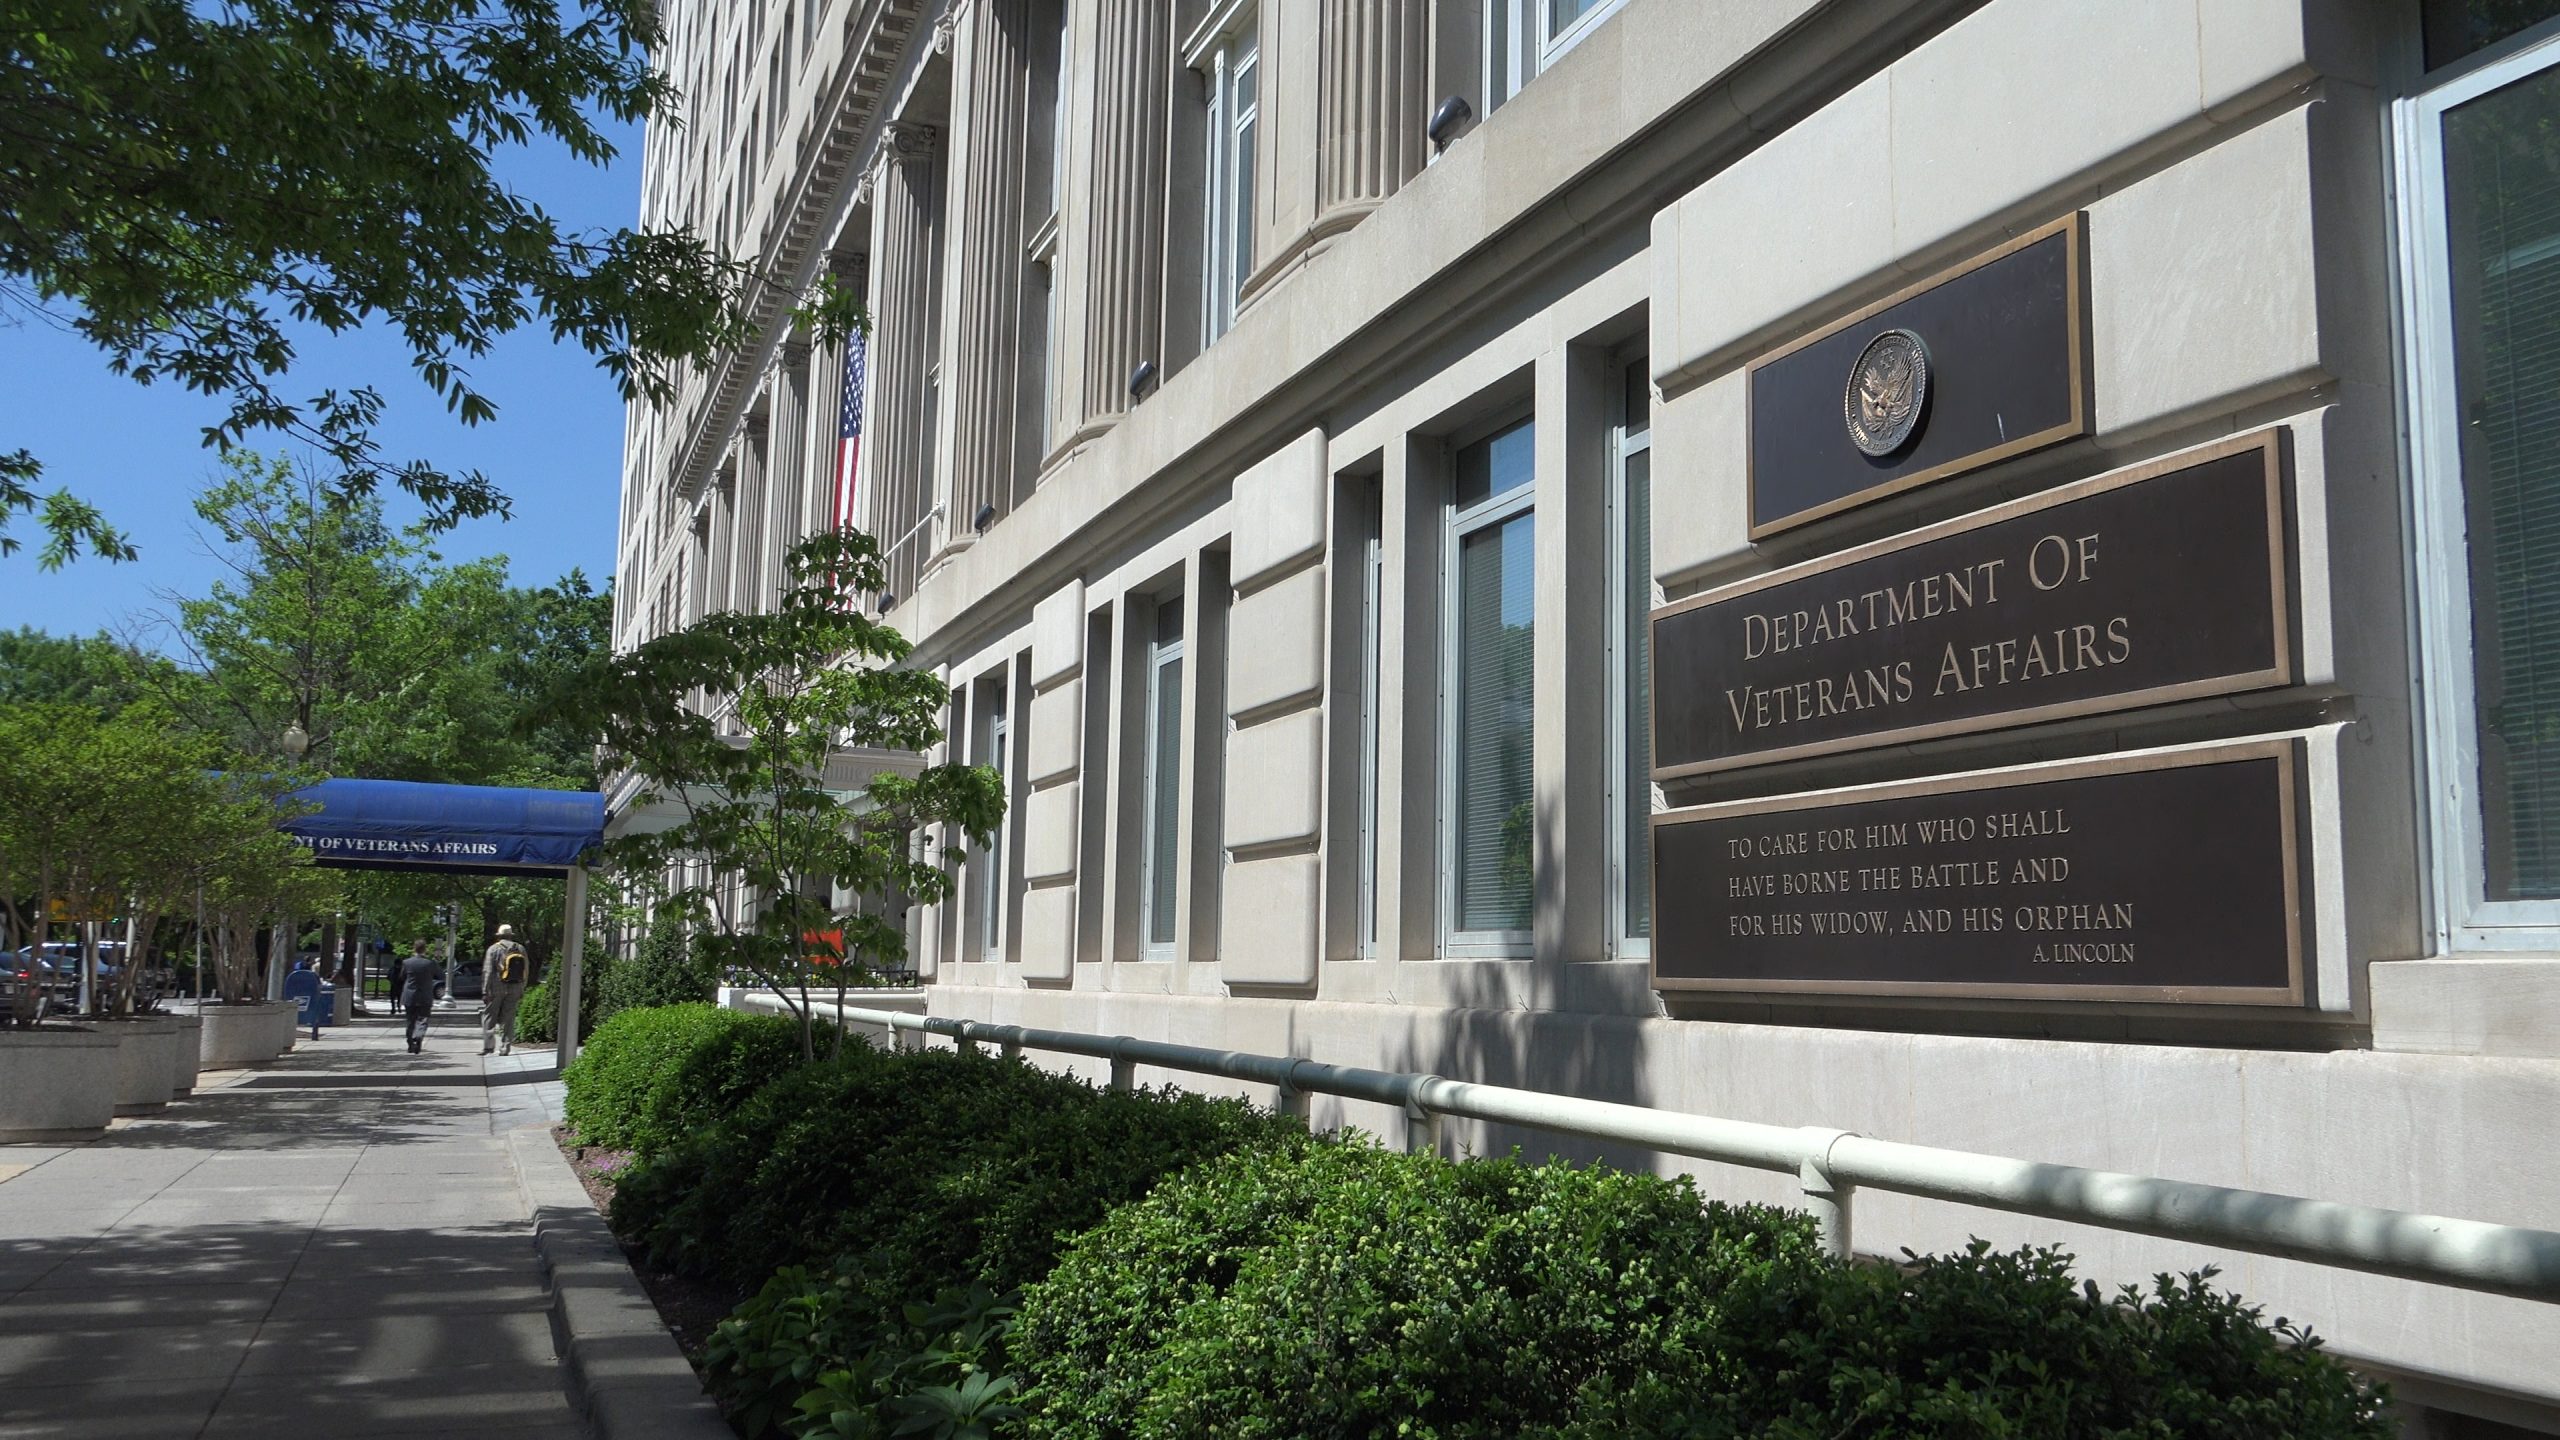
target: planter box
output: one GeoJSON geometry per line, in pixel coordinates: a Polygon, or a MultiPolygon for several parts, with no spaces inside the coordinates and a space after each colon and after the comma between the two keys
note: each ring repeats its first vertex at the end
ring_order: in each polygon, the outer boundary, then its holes
{"type": "Polygon", "coordinates": [[[202,1070],[231,1069],[266,1063],[292,1047],[296,1007],[289,1000],[235,1005],[208,1004],[199,1009],[203,1025],[200,1041],[202,1070]]]}
{"type": "Polygon", "coordinates": [[[180,1097],[190,1094],[195,1087],[201,1065],[201,1033],[204,1027],[202,1017],[193,1015],[174,1015],[166,1017],[177,1025],[178,1037],[171,1051],[171,1073],[173,1094],[180,1097]]]}
{"type": "Polygon", "coordinates": [[[164,1016],[99,1021],[95,1032],[114,1038],[119,1046],[113,1110],[119,1116],[150,1114],[166,1109],[174,1095],[175,1049],[182,1034],[177,1024],[164,1016]]]}
{"type": "Polygon", "coordinates": [[[103,1132],[113,1115],[120,1045],[116,1037],[79,1029],[25,1031],[0,1029],[0,1143],[84,1139],[103,1132]]]}

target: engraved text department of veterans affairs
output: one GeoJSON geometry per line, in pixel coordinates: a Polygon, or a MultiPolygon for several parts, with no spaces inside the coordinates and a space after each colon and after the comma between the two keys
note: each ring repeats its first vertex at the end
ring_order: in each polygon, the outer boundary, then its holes
{"type": "Polygon", "coordinates": [[[1851,368],[1844,394],[1844,416],[1852,442],[1866,455],[1880,459],[1901,449],[1915,431],[1925,406],[1930,378],[1928,349],[1920,337],[1911,330],[1894,327],[1879,334],[1865,346],[1851,368]]]}

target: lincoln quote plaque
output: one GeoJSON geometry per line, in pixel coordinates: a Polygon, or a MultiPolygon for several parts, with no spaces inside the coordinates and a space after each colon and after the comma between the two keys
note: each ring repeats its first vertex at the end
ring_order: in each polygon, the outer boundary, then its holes
{"type": "Polygon", "coordinates": [[[1655,818],[1654,984],[1665,989],[2298,1005],[2303,1000],[2293,742],[2276,739],[1670,811],[1655,818]]]}
{"type": "Polygon", "coordinates": [[[1655,612],[1652,622],[1655,776],[1668,779],[1785,759],[2292,683],[2293,661],[2284,515],[2285,432],[2272,430],[2022,500],[1716,590],[1655,612]]]}

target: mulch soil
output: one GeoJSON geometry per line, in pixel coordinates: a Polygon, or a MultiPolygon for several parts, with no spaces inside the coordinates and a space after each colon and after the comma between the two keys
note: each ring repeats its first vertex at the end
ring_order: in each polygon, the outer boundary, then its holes
{"type": "MultiPolygon", "coordinates": [[[[683,1352],[699,1372],[703,1348],[716,1324],[748,1297],[747,1293],[723,1283],[673,1272],[651,1262],[645,1250],[618,1235],[625,1257],[683,1352]]],[[[575,1144],[565,1125],[553,1126],[553,1135],[599,1212],[607,1215],[615,1177],[631,1162],[631,1152],[575,1144]]]]}

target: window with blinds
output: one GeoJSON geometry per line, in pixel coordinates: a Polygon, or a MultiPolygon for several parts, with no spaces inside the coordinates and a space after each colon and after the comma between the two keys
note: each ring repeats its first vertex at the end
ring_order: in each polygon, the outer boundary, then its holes
{"type": "Polygon", "coordinates": [[[1615,867],[1618,881],[1619,936],[1624,940],[1643,940],[1650,936],[1650,819],[1654,808],[1650,772],[1649,677],[1649,616],[1655,598],[1650,553],[1650,489],[1649,366],[1640,359],[1625,371],[1624,421],[1618,436],[1614,590],[1619,610],[1614,671],[1618,692],[1616,798],[1620,828],[1615,867]]]}
{"type": "Polygon", "coordinates": [[[1525,420],[1458,451],[1450,530],[1453,588],[1448,658],[1450,811],[1450,922],[1453,938],[1497,942],[1525,935],[1533,919],[1535,814],[1532,776],[1534,601],[1533,425],[1525,420]]]}
{"type": "Polygon", "coordinates": [[[2560,238],[2560,72],[2546,71],[2447,112],[2443,133],[2465,509],[2473,600],[2475,697],[2487,899],[2560,899],[2560,386],[2560,238]]]}

